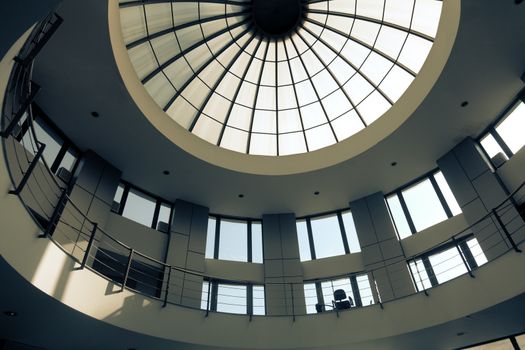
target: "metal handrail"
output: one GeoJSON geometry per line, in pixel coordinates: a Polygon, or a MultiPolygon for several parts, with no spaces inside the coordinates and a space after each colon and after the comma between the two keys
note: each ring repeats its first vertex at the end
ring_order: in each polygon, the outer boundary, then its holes
{"type": "MultiPolygon", "coordinates": [[[[206,312],[210,312],[211,304],[217,305],[217,301],[210,302],[213,288],[211,286],[219,283],[245,285],[259,285],[259,281],[241,280],[228,280],[220,277],[202,273],[194,270],[173,266],[158,260],[138,251],[117,239],[103,229],[94,221],[89,218],[71,199],[67,193],[67,187],[63,188],[58,182],[44,159],[39,160],[40,157],[35,157],[27,170],[25,175],[31,176],[37,162],[42,161],[50,176],[53,180],[56,186],[62,191],[63,199],[61,198],[55,208],[55,212],[47,227],[43,228],[46,233],[48,228],[55,229],[61,221],[54,218],[56,213],[59,220],[62,213],[58,210],[61,204],[64,208],[69,204],[80,216],[84,220],[93,227],[88,235],[83,230],[84,223],[80,229],[78,229],[71,225],[71,229],[89,238],[87,249],[78,248],[84,253],[81,260],[79,260],[82,268],[86,267],[98,273],[100,273],[97,269],[89,264],[89,259],[93,257],[93,261],[106,266],[108,269],[112,269],[117,273],[119,272],[98,259],[93,254],[95,243],[101,243],[101,237],[97,240],[96,236],[99,232],[103,237],[107,238],[118,246],[118,248],[129,252],[125,266],[125,270],[122,278],[121,289],[128,288],[127,283],[132,278],[130,272],[139,272],[145,275],[147,274],[133,267],[134,257],[139,257],[147,261],[152,264],[159,265],[154,267],[150,266],[151,269],[158,269],[159,274],[156,278],[154,275],[148,276],[155,280],[154,284],[143,281],[135,280],[135,282],[154,289],[158,287],[155,283],[161,282],[158,292],[159,296],[147,295],[163,301],[163,307],[172,302],[168,298],[173,294],[170,290],[170,286],[180,287],[172,281],[175,277],[172,276],[172,271],[180,272],[184,275],[189,274],[209,282],[206,312]],[[167,273],[167,281],[164,280],[167,273]]],[[[512,237],[512,233],[508,232],[506,226],[501,220],[497,211],[505,206],[514,207],[512,200],[517,193],[524,188],[525,182],[523,182],[499,204],[472,224],[430,248],[410,257],[404,257],[408,267],[408,262],[413,261],[417,258],[431,253],[440,247],[451,243],[458,247],[458,253],[466,267],[468,273],[473,276],[471,271],[456,242],[456,240],[464,238],[473,227],[487,219],[495,216],[506,237],[512,245],[513,250],[520,252],[512,237]]],[[[31,87],[30,74],[32,59],[34,59],[35,53],[31,51],[31,47],[40,49],[43,46],[33,42],[33,46],[29,45],[25,45],[21,52],[24,52],[26,57],[32,57],[30,61],[19,58],[16,62],[18,74],[12,74],[10,83],[14,83],[16,87],[21,86],[21,96],[23,92],[30,92],[31,87]],[[21,78],[21,82],[12,80],[17,80],[21,78]]],[[[378,302],[382,308],[383,301],[373,273],[378,269],[367,270],[349,273],[342,275],[327,277],[320,279],[305,280],[297,284],[302,286],[305,283],[311,283],[346,277],[350,275],[370,274],[373,278],[369,281],[369,285],[370,294],[366,297],[371,297],[378,302]]],[[[43,148],[46,145],[39,141],[33,125],[33,119],[30,114],[27,118],[29,125],[28,133],[37,146],[41,144],[43,148]]],[[[290,286],[292,300],[294,299],[294,283],[284,282],[265,282],[264,285],[281,285],[285,287],[290,286]]],[[[47,24],[36,27],[31,40],[32,41],[42,35],[38,31],[43,31],[47,24]]],[[[3,131],[8,131],[4,137],[9,137],[15,126],[16,126],[11,119],[9,127],[3,131]]],[[[425,288],[423,283],[424,279],[419,274],[419,281],[423,287],[423,292],[428,295],[429,288],[425,288]]],[[[295,317],[297,312],[295,302],[292,302],[292,315],[286,315],[295,317]]],[[[48,235],[56,244],[61,245],[50,234],[48,235]]],[[[394,263],[385,265],[380,268],[384,268],[395,265],[394,263]]],[[[69,255],[78,260],[72,251],[69,255]]],[[[16,107],[24,107],[25,100],[20,103],[22,105],[16,107]]],[[[20,191],[14,191],[15,194],[20,195],[20,191]]],[[[74,248],[78,247],[78,242],[75,242],[74,248]]],[[[426,280],[436,276],[429,275],[426,280]]],[[[498,234],[500,228],[496,226],[498,234]]],[[[281,300],[287,301],[287,297],[281,300]]],[[[229,295],[229,297],[234,297],[234,295],[229,295]]],[[[28,112],[31,114],[30,107],[28,112]]],[[[107,276],[103,275],[107,278],[112,279],[107,276]]],[[[96,251],[100,250],[99,246],[96,251]]],[[[21,53],[19,57],[24,55],[21,53]]]]}

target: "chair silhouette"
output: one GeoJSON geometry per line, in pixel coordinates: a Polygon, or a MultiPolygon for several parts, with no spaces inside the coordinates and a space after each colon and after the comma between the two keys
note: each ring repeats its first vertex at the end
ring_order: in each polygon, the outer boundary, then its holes
{"type": "Polygon", "coordinates": [[[353,305],[353,301],[351,297],[347,297],[346,293],[343,289],[339,289],[334,291],[334,300],[332,301],[334,310],[339,310],[348,309],[352,307],[353,305]]]}

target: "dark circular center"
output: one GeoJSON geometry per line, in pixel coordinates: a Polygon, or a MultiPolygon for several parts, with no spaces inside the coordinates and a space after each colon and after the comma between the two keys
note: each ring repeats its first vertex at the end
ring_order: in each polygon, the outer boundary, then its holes
{"type": "Polygon", "coordinates": [[[302,18],[302,14],[303,8],[301,0],[252,0],[252,9],[253,21],[257,28],[267,35],[275,37],[284,36],[293,30],[299,23],[302,18]]]}

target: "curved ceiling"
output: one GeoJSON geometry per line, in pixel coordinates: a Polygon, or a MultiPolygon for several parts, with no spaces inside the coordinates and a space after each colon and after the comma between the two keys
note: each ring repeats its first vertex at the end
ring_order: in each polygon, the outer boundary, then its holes
{"type": "Polygon", "coordinates": [[[280,156],[314,151],[342,141],[365,128],[383,115],[403,94],[421,69],[431,49],[440,19],[442,2],[438,0],[364,0],[308,1],[304,0],[176,1],[138,1],[120,0],[120,19],[124,42],[137,76],[148,92],[168,116],[190,132],[215,145],[238,152],[266,156],[280,156]]]}
{"type": "MultiPolygon", "coordinates": [[[[461,19],[452,51],[445,66],[438,69],[441,74],[431,90],[419,97],[424,100],[404,123],[383,140],[372,143],[370,148],[349,160],[317,170],[291,175],[259,175],[226,169],[188,153],[160,132],[151,120],[147,120],[138,105],[133,101],[116,65],[108,26],[108,3],[101,1],[78,1],[66,0],[58,13],[65,19],[60,29],[39,55],[34,70],[34,80],[43,87],[36,100],[58,126],[82,149],[92,149],[124,172],[123,178],[150,192],[158,194],[169,200],[179,198],[209,207],[211,212],[259,218],[263,213],[293,212],[299,216],[346,207],[350,201],[377,191],[387,192],[436,167],[435,161],[467,136],[477,136],[524,87],[520,78],[525,68],[525,37],[515,33],[525,32],[525,6],[509,1],[472,0],[443,2],[444,9],[448,4],[461,7],[461,19]],[[90,112],[96,110],[101,116],[97,119],[91,118],[90,112]],[[464,100],[470,101],[468,107],[459,107],[464,100]],[[162,175],[163,170],[170,170],[171,176],[162,175]],[[396,168],[389,165],[394,161],[398,162],[396,168]]],[[[306,162],[331,157],[332,148],[361,137],[359,133],[335,145],[306,155],[317,155],[306,162]]],[[[382,129],[384,116],[363,131],[382,129]]],[[[412,89],[425,74],[424,68],[407,92],[419,93],[418,88],[412,89]]],[[[210,158],[224,156],[203,146],[210,158]]],[[[288,157],[271,157],[270,166],[288,157]]],[[[118,12],[118,1],[110,0],[109,5],[118,12]]],[[[219,148],[190,135],[215,149],[219,148]]],[[[387,114],[399,107],[397,102],[387,114]]],[[[163,111],[152,101],[168,121],[163,111]]]]}

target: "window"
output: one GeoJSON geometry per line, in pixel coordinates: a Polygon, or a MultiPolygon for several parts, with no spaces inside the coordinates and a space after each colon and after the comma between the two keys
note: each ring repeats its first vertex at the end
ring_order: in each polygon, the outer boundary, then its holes
{"type": "Polygon", "coordinates": [[[345,277],[329,280],[314,282],[309,282],[304,284],[305,301],[307,314],[319,312],[315,305],[320,304],[320,311],[329,311],[333,310],[332,303],[334,296],[334,292],[339,289],[344,290],[348,298],[351,298],[353,302],[353,307],[360,307],[374,304],[374,300],[367,273],[359,275],[352,275],[345,277]]]}
{"type": "Polygon", "coordinates": [[[469,236],[442,245],[442,246],[409,261],[409,265],[412,276],[419,291],[427,289],[450,280],[466,273],[486,263],[487,260],[475,237],[469,236]]]}
{"type": "Polygon", "coordinates": [[[313,259],[317,259],[352,253],[360,252],[360,246],[352,215],[350,209],[332,214],[296,220],[297,235],[301,262],[313,259]]]}
{"type": "Polygon", "coordinates": [[[151,227],[155,211],[156,203],[155,199],[140,192],[134,189],[130,189],[121,215],[141,224],[146,226],[151,227]]]}
{"type": "Polygon", "coordinates": [[[489,127],[488,132],[480,137],[480,144],[490,159],[499,153],[502,153],[505,159],[509,159],[521,149],[525,144],[525,138],[523,135],[523,130],[525,130],[525,103],[521,100],[519,100],[511,106],[510,110],[504,113],[502,119],[497,122],[494,126],[489,127]]]}
{"type": "Polygon", "coordinates": [[[208,222],[206,246],[205,257],[209,259],[216,259],[245,262],[262,263],[263,259],[262,226],[262,222],[249,220],[248,221],[223,218],[222,217],[210,216],[208,222]]]}
{"type": "Polygon", "coordinates": [[[120,183],[115,193],[111,210],[116,213],[145,226],[150,227],[164,233],[169,233],[169,229],[173,208],[172,204],[149,195],[133,187],[127,183],[120,183]]]}
{"type": "Polygon", "coordinates": [[[386,199],[391,215],[400,239],[402,239],[461,213],[461,209],[456,200],[442,173],[438,171],[421,179],[416,183],[397,190],[393,193],[387,196],[386,199]]]}
{"type": "Polygon", "coordinates": [[[237,221],[221,219],[220,223],[219,244],[219,252],[218,259],[235,261],[248,262],[248,226],[246,221],[237,221]]]}
{"type": "Polygon", "coordinates": [[[346,254],[345,253],[340,227],[337,216],[333,215],[312,219],[310,220],[313,240],[315,250],[316,258],[322,258],[346,254]]]}
{"type": "Polygon", "coordinates": [[[265,290],[263,285],[247,285],[228,283],[211,282],[205,280],[202,285],[201,304],[201,309],[228,313],[258,315],[265,315],[265,290]]]}

